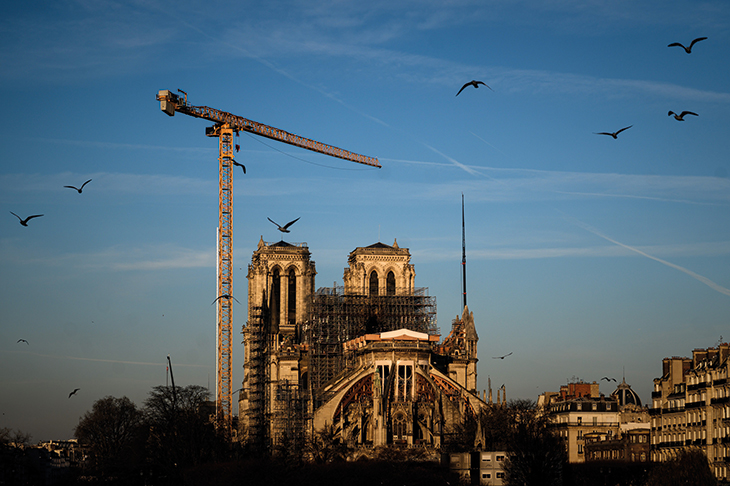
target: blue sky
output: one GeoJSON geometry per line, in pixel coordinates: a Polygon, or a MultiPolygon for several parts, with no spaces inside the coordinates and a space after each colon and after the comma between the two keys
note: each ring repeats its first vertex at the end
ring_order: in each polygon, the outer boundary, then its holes
{"type": "MultiPolygon", "coordinates": [[[[307,243],[317,266],[317,288],[341,282],[349,251],[378,241],[410,248],[417,283],[437,298],[439,327],[445,336],[461,307],[461,193],[465,195],[469,302],[480,338],[479,387],[506,385],[508,398],[531,398],[576,378],[591,382],[607,375],[626,379],[646,403],[665,356],[682,355],[730,337],[730,165],[729,108],[730,6],[724,1],[512,1],[491,0],[372,2],[332,1],[308,2],[78,1],[50,2],[37,9],[4,4],[0,18],[0,92],[4,107],[0,122],[0,318],[0,426],[29,431],[35,440],[70,438],[80,416],[100,397],[125,395],[141,405],[152,386],[165,383],[166,355],[171,355],[177,384],[215,385],[215,235],[217,223],[217,140],[204,136],[208,122],[181,115],[165,116],[154,97],[158,90],[187,90],[191,104],[209,106],[381,160],[377,170],[242,133],[237,160],[248,168],[234,179],[234,294],[245,303],[247,265],[259,239],[278,242],[280,235],[266,217],[282,223],[301,217],[286,240],[307,243]],[[704,36],[690,54],[667,44],[704,36]],[[681,123],[666,115],[668,110],[698,112],[681,123]],[[22,215],[45,214],[22,227],[9,211],[22,215]],[[487,88],[457,90],[473,78],[489,84],[487,88]],[[81,195],[62,186],[79,184],[93,178],[81,195]],[[631,124],[616,140],[595,132],[612,132],[631,124]],[[490,358],[512,352],[505,361],[490,358]]],[[[234,390],[242,380],[240,333],[246,314],[245,304],[234,308],[234,390]]]]}

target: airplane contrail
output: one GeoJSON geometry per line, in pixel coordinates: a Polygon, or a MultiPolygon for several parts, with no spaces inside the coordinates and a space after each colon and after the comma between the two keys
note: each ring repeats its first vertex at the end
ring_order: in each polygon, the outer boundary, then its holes
{"type": "Polygon", "coordinates": [[[591,233],[610,242],[653,260],[680,271],[703,283],[714,290],[725,295],[730,296],[730,289],[723,287],[709,279],[694,272],[688,269],[651,255],[638,249],[615,240],[601,233],[594,228],[576,219],[566,217],[566,219],[570,219],[573,223],[591,233]]]}
{"type": "Polygon", "coordinates": [[[435,148],[425,143],[422,144],[434,152],[440,155],[449,161],[456,166],[462,169],[472,175],[480,175],[477,171],[468,166],[464,164],[459,162],[451,157],[441,152],[435,148]]]}

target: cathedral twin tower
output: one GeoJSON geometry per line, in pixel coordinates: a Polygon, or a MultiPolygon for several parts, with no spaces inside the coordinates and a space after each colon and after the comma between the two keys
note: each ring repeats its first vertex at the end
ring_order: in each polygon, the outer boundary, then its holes
{"type": "Polygon", "coordinates": [[[350,253],[343,278],[345,286],[315,289],[316,268],[306,244],[266,243],[261,238],[248,269],[248,315],[244,330],[244,379],[239,401],[239,433],[242,440],[252,446],[270,450],[283,446],[302,447],[305,440],[326,427],[332,427],[341,438],[354,446],[403,445],[440,445],[447,430],[467,414],[474,414],[485,405],[476,392],[477,337],[472,315],[466,307],[462,316],[454,320],[450,335],[441,344],[436,321],[436,303],[425,288],[415,288],[415,272],[408,249],[379,243],[357,248],[350,253]]]}

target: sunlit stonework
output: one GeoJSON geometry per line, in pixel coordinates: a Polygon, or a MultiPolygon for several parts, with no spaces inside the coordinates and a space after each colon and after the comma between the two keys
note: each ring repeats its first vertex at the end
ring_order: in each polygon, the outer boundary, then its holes
{"type": "Polygon", "coordinates": [[[344,286],[324,287],[314,290],[315,264],[305,243],[267,243],[262,240],[253,255],[248,274],[249,289],[247,322],[244,328],[244,381],[239,400],[240,438],[251,446],[272,449],[282,445],[301,446],[309,435],[326,427],[333,427],[337,434],[353,446],[407,445],[440,446],[447,434],[468,415],[476,415],[485,404],[477,394],[477,337],[473,315],[467,308],[454,320],[448,337],[441,343],[436,321],[436,303],[425,288],[415,288],[415,272],[408,249],[379,243],[357,248],[350,253],[344,273],[344,286]]]}

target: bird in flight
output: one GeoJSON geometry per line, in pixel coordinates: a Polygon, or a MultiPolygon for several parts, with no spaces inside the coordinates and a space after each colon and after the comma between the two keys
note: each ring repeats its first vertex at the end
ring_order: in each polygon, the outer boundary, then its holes
{"type": "Polygon", "coordinates": [[[507,354],[502,356],[493,357],[493,359],[503,359],[513,354],[512,352],[511,352],[507,354]]]}
{"type": "Polygon", "coordinates": [[[216,303],[219,300],[223,298],[228,299],[233,299],[240,304],[240,300],[239,302],[234,296],[227,294],[223,294],[215,299],[211,304],[212,305],[216,303]]]}
{"type": "Polygon", "coordinates": [[[288,223],[282,227],[277,223],[267,217],[267,219],[278,227],[278,230],[284,233],[288,233],[290,232],[288,229],[291,225],[298,221],[301,218],[298,218],[288,223]]]}
{"type": "Polygon", "coordinates": [[[617,139],[618,134],[625,130],[626,130],[632,127],[634,125],[631,125],[623,128],[615,132],[594,132],[595,134],[606,135],[613,137],[615,139],[617,139]]]}
{"type": "Polygon", "coordinates": [[[246,174],[246,169],[244,165],[240,163],[236,162],[238,161],[233,160],[232,162],[234,166],[238,166],[242,168],[244,174],[246,174]]]}
{"type": "Polygon", "coordinates": [[[604,377],[601,378],[601,380],[612,381],[616,382],[616,379],[614,378],[612,378],[604,376],[604,377]]]}
{"type": "Polygon", "coordinates": [[[670,116],[674,115],[674,118],[679,121],[684,121],[684,116],[686,115],[690,115],[699,116],[699,115],[693,112],[689,111],[684,111],[679,114],[679,115],[670,110],[667,115],[670,116]]]}
{"type": "Polygon", "coordinates": [[[491,90],[493,91],[492,88],[487,85],[483,82],[481,81],[473,80],[463,85],[462,87],[456,95],[457,96],[468,86],[473,86],[474,88],[478,88],[480,84],[485,86],[491,90]]]}
{"type": "Polygon", "coordinates": [[[69,394],[68,398],[69,398],[77,393],[80,389],[81,388],[77,388],[69,394]]]}
{"type": "Polygon", "coordinates": [[[668,47],[678,46],[683,48],[688,54],[691,53],[691,50],[694,44],[700,41],[707,39],[707,37],[701,37],[695,39],[690,43],[689,47],[686,47],[680,43],[677,42],[669,44],[668,47]]]}
{"type": "Polygon", "coordinates": [[[68,188],[75,189],[80,195],[85,185],[89,183],[93,179],[90,179],[88,180],[82,184],[80,188],[76,188],[78,187],[68,185],[64,186],[64,188],[68,188]]]}
{"type": "Polygon", "coordinates": [[[34,218],[43,216],[43,214],[33,215],[26,217],[28,218],[23,219],[19,216],[11,211],[10,212],[10,213],[16,216],[19,220],[21,225],[24,226],[28,226],[28,224],[27,224],[29,220],[34,218]]]}
{"type": "Polygon", "coordinates": [[[16,344],[21,342],[25,342],[28,346],[29,344],[29,342],[27,340],[23,339],[19,339],[16,344]]]}

